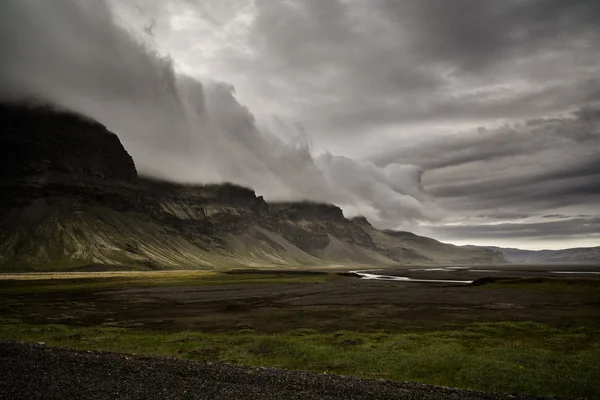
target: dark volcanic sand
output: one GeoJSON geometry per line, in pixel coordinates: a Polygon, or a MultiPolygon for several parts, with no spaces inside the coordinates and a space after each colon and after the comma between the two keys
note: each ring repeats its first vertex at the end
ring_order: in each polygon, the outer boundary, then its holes
{"type": "Polygon", "coordinates": [[[96,400],[139,399],[252,399],[262,400],[277,399],[287,400],[300,399],[405,399],[426,400],[449,399],[475,400],[512,399],[542,399],[542,397],[492,394],[443,388],[419,384],[349,378],[337,376],[272,369],[243,367],[224,364],[215,364],[97,352],[85,352],[47,348],[43,346],[0,342],[0,399],[6,400],[61,399],[92,399],[96,400]]]}

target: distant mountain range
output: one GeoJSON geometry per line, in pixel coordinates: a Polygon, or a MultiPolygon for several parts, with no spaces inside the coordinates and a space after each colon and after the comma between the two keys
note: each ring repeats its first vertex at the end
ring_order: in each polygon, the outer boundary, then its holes
{"type": "Polygon", "coordinates": [[[75,114],[38,107],[0,105],[0,271],[44,271],[59,270],[220,268],[281,266],[320,266],[333,264],[386,266],[395,265],[504,263],[506,258],[496,249],[459,247],[409,233],[377,230],[363,218],[346,219],[340,208],[333,205],[306,202],[284,203],[269,203],[249,189],[229,184],[213,185],[182,185],[152,180],[138,176],[134,163],[116,136],[99,123],[75,114]]]}
{"type": "MultiPolygon", "coordinates": [[[[509,262],[514,263],[542,264],[549,263],[579,263],[600,264],[600,246],[598,247],[578,248],[574,248],[559,250],[543,250],[537,251],[512,248],[488,247],[484,247],[486,248],[500,251],[509,262]]],[[[475,248],[475,246],[466,246],[470,248],[475,248]]]]}

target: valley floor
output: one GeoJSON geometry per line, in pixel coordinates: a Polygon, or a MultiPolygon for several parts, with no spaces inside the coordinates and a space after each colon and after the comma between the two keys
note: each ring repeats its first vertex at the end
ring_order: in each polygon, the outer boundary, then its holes
{"type": "Polygon", "coordinates": [[[334,272],[284,271],[225,273],[189,272],[106,276],[91,278],[0,280],[0,340],[42,342],[51,346],[175,357],[184,359],[292,369],[400,381],[410,381],[486,391],[597,398],[600,394],[600,280],[575,278],[498,279],[480,286],[364,280],[339,275],[334,272]]]}

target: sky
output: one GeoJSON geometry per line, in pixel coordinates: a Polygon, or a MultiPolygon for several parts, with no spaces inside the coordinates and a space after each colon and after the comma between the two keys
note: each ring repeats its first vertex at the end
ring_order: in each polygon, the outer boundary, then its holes
{"type": "Polygon", "coordinates": [[[339,204],[347,216],[364,215],[377,227],[410,230],[451,243],[493,245],[534,249],[600,246],[600,2],[593,0],[112,0],[54,0],[63,13],[47,7],[42,0],[4,0],[0,33],[7,60],[0,68],[0,95],[11,98],[34,97],[92,116],[117,133],[143,173],[177,181],[232,181],[250,186],[270,200],[308,199],[339,204]]]}

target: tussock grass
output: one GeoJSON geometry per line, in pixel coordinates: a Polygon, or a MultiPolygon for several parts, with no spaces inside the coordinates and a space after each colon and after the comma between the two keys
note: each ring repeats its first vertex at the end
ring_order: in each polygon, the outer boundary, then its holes
{"type": "Polygon", "coordinates": [[[56,325],[28,325],[16,320],[3,320],[0,325],[0,339],[34,342],[44,342],[48,345],[86,350],[98,350],[175,357],[186,359],[260,366],[268,366],[356,376],[418,382],[495,392],[512,392],[573,397],[600,398],[600,335],[596,330],[584,328],[570,329],[556,329],[543,324],[528,322],[477,323],[459,331],[439,331],[423,333],[361,333],[342,331],[327,334],[308,329],[301,329],[278,334],[264,334],[247,329],[226,333],[177,332],[173,333],[104,326],[85,328],[56,325]]]}

